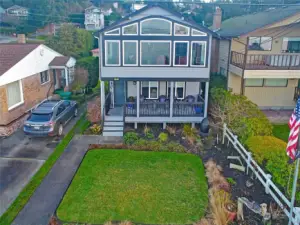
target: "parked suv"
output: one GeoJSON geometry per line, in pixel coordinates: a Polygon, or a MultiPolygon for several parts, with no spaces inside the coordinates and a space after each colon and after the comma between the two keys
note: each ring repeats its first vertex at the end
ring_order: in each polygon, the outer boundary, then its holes
{"type": "Polygon", "coordinates": [[[78,107],[76,101],[64,100],[47,100],[38,105],[32,112],[31,114],[25,122],[23,130],[24,130],[25,134],[41,136],[50,136],[59,135],[59,136],[63,134],[63,128],[72,118],[78,114],[78,107]]]}

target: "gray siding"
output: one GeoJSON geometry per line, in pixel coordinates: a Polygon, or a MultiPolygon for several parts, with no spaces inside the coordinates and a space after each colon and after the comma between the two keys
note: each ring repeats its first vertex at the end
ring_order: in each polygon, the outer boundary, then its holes
{"type": "Polygon", "coordinates": [[[228,65],[230,48],[230,41],[228,40],[220,40],[219,51],[219,60],[218,65],[219,63],[218,70],[219,74],[221,71],[220,67],[221,68],[224,68],[227,74],[228,69],[228,65]]]}
{"type": "Polygon", "coordinates": [[[186,82],[186,96],[189,95],[195,95],[199,94],[200,84],[200,82],[186,82]]]}

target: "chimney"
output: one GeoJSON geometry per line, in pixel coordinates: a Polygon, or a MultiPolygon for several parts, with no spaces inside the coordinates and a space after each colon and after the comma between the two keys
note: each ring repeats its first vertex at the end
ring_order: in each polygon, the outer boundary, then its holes
{"type": "Polygon", "coordinates": [[[215,11],[213,17],[213,25],[212,27],[214,31],[216,31],[220,29],[221,28],[222,18],[222,12],[221,8],[217,6],[215,9],[215,11]]]}
{"type": "Polygon", "coordinates": [[[25,44],[26,42],[26,38],[25,34],[18,34],[17,37],[17,42],[20,44],[25,44]]]}

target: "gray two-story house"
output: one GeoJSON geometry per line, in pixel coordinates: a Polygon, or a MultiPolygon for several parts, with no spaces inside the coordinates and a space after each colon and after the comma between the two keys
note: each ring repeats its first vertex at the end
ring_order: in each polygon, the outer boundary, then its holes
{"type": "Polygon", "coordinates": [[[138,123],[161,123],[165,127],[167,123],[200,123],[207,115],[207,108],[210,70],[211,46],[212,37],[214,33],[207,28],[184,19],[180,14],[156,5],[146,7],[99,31],[100,69],[100,81],[109,81],[110,87],[109,93],[105,95],[104,82],[101,82],[101,106],[104,119],[104,135],[113,136],[118,135],[122,136],[124,123],[134,123],[136,128],[138,123]]]}

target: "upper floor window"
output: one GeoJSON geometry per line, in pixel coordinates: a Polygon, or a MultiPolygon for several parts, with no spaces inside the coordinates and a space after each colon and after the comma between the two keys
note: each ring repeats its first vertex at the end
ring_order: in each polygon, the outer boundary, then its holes
{"type": "Polygon", "coordinates": [[[194,29],[192,29],[192,36],[207,36],[207,34],[198,30],[194,29]]]}
{"type": "Polygon", "coordinates": [[[190,31],[188,27],[175,23],[174,26],[174,32],[175,36],[189,36],[189,31],[190,31]]]}
{"type": "Polygon", "coordinates": [[[283,39],[282,48],[282,52],[293,53],[300,53],[300,37],[284,37],[283,39]]]}
{"type": "Polygon", "coordinates": [[[140,52],[141,64],[143,66],[162,66],[166,65],[170,66],[171,45],[171,41],[152,41],[148,40],[150,41],[141,41],[140,44],[141,50],[140,48],[141,54],[140,52]]]}
{"type": "Polygon", "coordinates": [[[122,30],[122,35],[137,35],[138,33],[138,23],[133,23],[135,24],[131,24],[123,27],[122,30]]]}
{"type": "Polygon", "coordinates": [[[249,38],[249,42],[248,49],[251,50],[255,50],[266,51],[270,51],[272,47],[272,37],[251,37],[249,38]]]}
{"type": "Polygon", "coordinates": [[[129,41],[123,41],[123,65],[126,66],[137,66],[138,64],[137,60],[138,58],[138,46],[137,48],[138,41],[131,41],[127,40],[129,41]]]}
{"type": "Polygon", "coordinates": [[[105,35],[116,36],[116,35],[120,35],[120,28],[116,28],[118,29],[115,29],[105,32],[105,35]]]}
{"type": "Polygon", "coordinates": [[[191,44],[192,44],[191,57],[191,66],[197,66],[204,67],[206,62],[206,42],[204,41],[192,41],[191,44]]]}
{"type": "Polygon", "coordinates": [[[105,40],[105,65],[108,66],[120,66],[120,41],[116,40],[105,40]]]}
{"type": "Polygon", "coordinates": [[[173,57],[174,57],[173,61],[173,65],[176,66],[188,66],[189,44],[189,42],[187,41],[174,41],[174,46],[173,50],[174,52],[173,57]]]}
{"type": "Polygon", "coordinates": [[[44,84],[50,81],[50,80],[49,76],[48,71],[44,71],[40,73],[40,76],[41,84],[44,84]]]}
{"type": "Polygon", "coordinates": [[[157,18],[150,18],[152,19],[147,19],[142,21],[141,24],[141,35],[155,35],[170,36],[172,33],[172,27],[171,22],[165,19],[157,18]]]}

